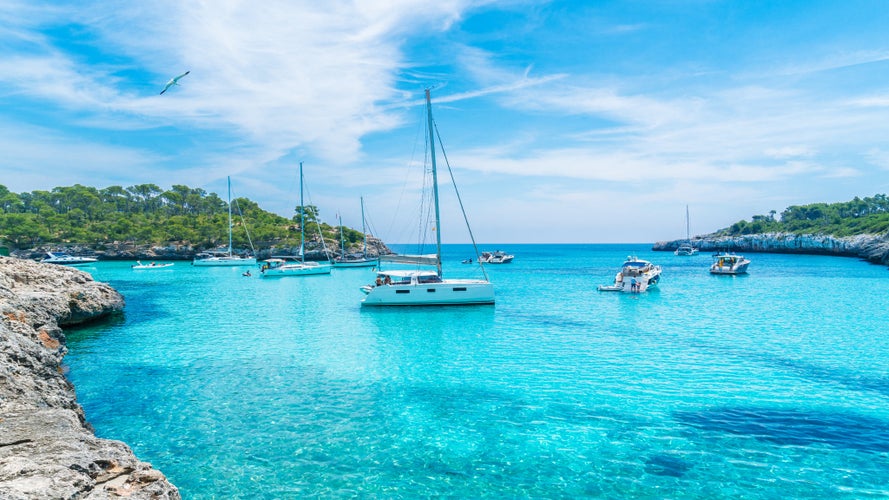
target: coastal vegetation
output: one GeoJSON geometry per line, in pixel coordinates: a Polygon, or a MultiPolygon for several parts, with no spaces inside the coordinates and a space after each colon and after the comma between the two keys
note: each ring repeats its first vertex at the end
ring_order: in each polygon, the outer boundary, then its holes
{"type": "MultiPolygon", "coordinates": [[[[69,187],[57,187],[49,191],[35,191],[17,194],[0,184],[0,239],[15,248],[31,248],[46,244],[78,244],[96,247],[111,243],[130,243],[134,245],[187,245],[199,250],[228,245],[228,203],[216,194],[182,185],[174,185],[167,191],[152,183],[126,187],[112,186],[100,189],[77,184],[69,187]]],[[[304,210],[306,239],[317,239],[319,229],[328,245],[339,246],[340,228],[321,221],[317,206],[295,207],[293,216],[289,218],[263,210],[257,203],[246,198],[232,199],[233,226],[233,247],[250,249],[250,242],[257,248],[299,246],[299,213],[304,210]]],[[[347,246],[363,239],[362,232],[343,227],[344,238],[347,246]]]]}
{"type": "Polygon", "coordinates": [[[767,215],[754,215],[751,221],[742,220],[724,229],[718,231],[711,236],[735,236],[770,233],[807,234],[821,234],[842,237],[866,234],[879,235],[889,233],[889,197],[884,194],[877,194],[872,197],[859,198],[855,197],[852,201],[833,203],[817,203],[788,207],[777,218],[774,210],[767,215]]]}

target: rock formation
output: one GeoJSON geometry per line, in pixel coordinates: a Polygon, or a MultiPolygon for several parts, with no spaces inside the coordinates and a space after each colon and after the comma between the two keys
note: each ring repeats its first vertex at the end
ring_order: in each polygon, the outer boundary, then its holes
{"type": "Polygon", "coordinates": [[[62,374],[61,361],[67,351],[62,327],[91,321],[122,310],[124,305],[123,297],[108,285],[95,282],[89,274],[72,268],[4,257],[0,257],[0,498],[51,498],[108,499],[122,497],[134,499],[180,499],[178,489],[149,464],[138,460],[128,446],[122,442],[96,438],[76,398],[74,388],[62,374]]]}
{"type": "MultiPolygon", "coordinates": [[[[45,257],[47,252],[59,252],[92,257],[102,260],[192,260],[198,252],[198,248],[185,244],[172,244],[164,246],[152,245],[135,245],[128,243],[105,243],[97,247],[77,244],[63,245],[43,245],[32,248],[12,250],[12,255],[19,258],[38,261],[45,257]]],[[[323,247],[320,242],[312,240],[307,241],[305,247],[305,259],[310,260],[328,260],[328,258],[341,257],[342,252],[339,241],[327,239],[323,247]]],[[[275,247],[257,250],[255,256],[261,260],[276,256],[295,256],[299,254],[299,247],[275,247]]],[[[369,235],[367,242],[367,255],[372,258],[393,253],[382,240],[369,235]]],[[[363,242],[352,244],[346,248],[346,253],[360,253],[363,248],[363,242]]],[[[242,254],[245,249],[235,249],[235,253],[242,254]]]]}
{"type": "MultiPolygon", "coordinates": [[[[767,233],[736,236],[721,236],[709,235],[692,239],[692,245],[704,252],[724,251],[811,254],[846,256],[858,257],[877,264],[889,265],[889,235],[860,235],[845,237],[838,237],[827,235],[799,235],[788,233],[767,233]]],[[[687,240],[680,240],[657,242],[652,248],[656,251],[672,251],[687,240]]]]}

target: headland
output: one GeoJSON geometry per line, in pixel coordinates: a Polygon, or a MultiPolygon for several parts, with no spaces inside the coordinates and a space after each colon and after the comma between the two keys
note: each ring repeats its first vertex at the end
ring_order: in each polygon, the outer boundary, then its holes
{"type": "Polygon", "coordinates": [[[0,256],[0,498],[163,499],[180,499],[178,489],[148,463],[140,461],[125,443],[97,438],[76,398],[74,387],[63,375],[62,361],[67,351],[63,328],[102,319],[123,309],[124,298],[109,285],[95,282],[89,274],[72,268],[0,256]]]}
{"type": "MultiPolygon", "coordinates": [[[[860,258],[876,264],[889,265],[889,235],[864,234],[842,237],[818,234],[799,234],[777,232],[773,233],[751,234],[732,236],[722,236],[714,234],[691,238],[691,245],[703,252],[711,252],[726,251],[735,252],[830,255],[860,258]]],[[[652,250],[657,251],[672,251],[687,240],[662,241],[655,243],[652,250]]]]}

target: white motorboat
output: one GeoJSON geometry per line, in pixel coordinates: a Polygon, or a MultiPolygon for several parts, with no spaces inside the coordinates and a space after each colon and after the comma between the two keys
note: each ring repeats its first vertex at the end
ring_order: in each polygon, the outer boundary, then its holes
{"type": "Polygon", "coordinates": [[[635,256],[628,256],[621,269],[616,275],[613,285],[599,285],[598,291],[615,291],[633,293],[643,292],[652,287],[656,286],[659,282],[662,270],[660,266],[654,265],[648,261],[640,259],[635,256]]]}
{"type": "Polygon", "coordinates": [[[228,224],[229,228],[228,235],[228,246],[227,251],[206,251],[197,254],[192,263],[195,266],[207,267],[216,266],[226,266],[231,267],[235,266],[256,265],[257,262],[255,257],[244,255],[244,256],[233,254],[232,247],[232,215],[231,192],[231,186],[230,177],[228,177],[228,224]]]}
{"type": "Polygon", "coordinates": [[[687,235],[686,242],[679,245],[677,249],[674,252],[675,255],[680,256],[692,256],[698,254],[698,249],[694,247],[691,243],[690,234],[689,219],[689,215],[688,204],[686,207],[686,229],[687,235]]]}
{"type": "Polygon", "coordinates": [[[361,254],[346,254],[342,221],[340,217],[341,252],[341,256],[333,260],[333,266],[337,268],[351,268],[374,267],[379,265],[379,258],[369,258],[367,254],[367,234],[365,224],[364,208],[363,197],[361,197],[362,233],[364,238],[363,245],[363,249],[361,254]]]}
{"type": "Polygon", "coordinates": [[[494,288],[487,278],[482,264],[480,267],[485,279],[444,279],[442,274],[441,253],[441,225],[435,149],[435,130],[431,107],[430,89],[425,89],[427,134],[432,180],[431,185],[435,219],[433,229],[436,239],[436,253],[431,255],[388,255],[380,257],[380,266],[384,263],[410,265],[413,269],[378,271],[376,284],[362,286],[361,291],[367,296],[361,301],[362,306],[425,306],[494,304],[494,288]],[[421,270],[420,266],[435,267],[435,270],[421,270]]]}
{"type": "Polygon", "coordinates": [[[680,244],[674,252],[675,255],[680,256],[692,256],[698,254],[698,249],[694,247],[690,244],[680,244]]]}
{"type": "Polygon", "coordinates": [[[152,262],[148,264],[144,264],[140,261],[137,260],[137,264],[130,266],[134,270],[154,270],[168,268],[173,266],[173,263],[163,263],[159,264],[155,262],[152,262]]]}
{"type": "Polygon", "coordinates": [[[321,264],[311,261],[306,262],[298,260],[281,258],[273,258],[262,261],[261,272],[261,277],[279,277],[327,274],[331,274],[331,266],[327,264],[321,264]]]}
{"type": "Polygon", "coordinates": [[[751,261],[740,255],[724,252],[713,254],[714,261],[710,268],[710,274],[727,275],[745,274],[751,261]]]}
{"type": "Polygon", "coordinates": [[[498,250],[497,251],[491,252],[484,251],[479,258],[480,261],[486,264],[505,264],[510,263],[514,260],[514,255],[498,250]]]}
{"type": "Polygon", "coordinates": [[[98,259],[92,257],[78,256],[70,255],[66,253],[56,252],[47,252],[45,257],[40,261],[43,263],[77,266],[78,265],[85,265],[97,262],[98,259]]]}
{"type": "Polygon", "coordinates": [[[274,258],[265,260],[261,268],[261,277],[265,278],[270,277],[278,277],[331,274],[331,266],[329,262],[325,262],[321,263],[312,261],[305,261],[304,255],[305,251],[305,237],[304,233],[305,223],[305,214],[303,198],[303,162],[299,163],[300,199],[299,209],[300,217],[300,248],[298,257],[286,259],[284,258],[274,258]]]}

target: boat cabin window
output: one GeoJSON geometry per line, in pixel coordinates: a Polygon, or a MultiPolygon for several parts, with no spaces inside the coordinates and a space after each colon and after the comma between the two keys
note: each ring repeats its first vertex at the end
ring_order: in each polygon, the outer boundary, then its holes
{"type": "Polygon", "coordinates": [[[455,287],[454,286],[453,291],[457,292],[458,291],[465,291],[468,289],[465,287],[455,287]]]}

